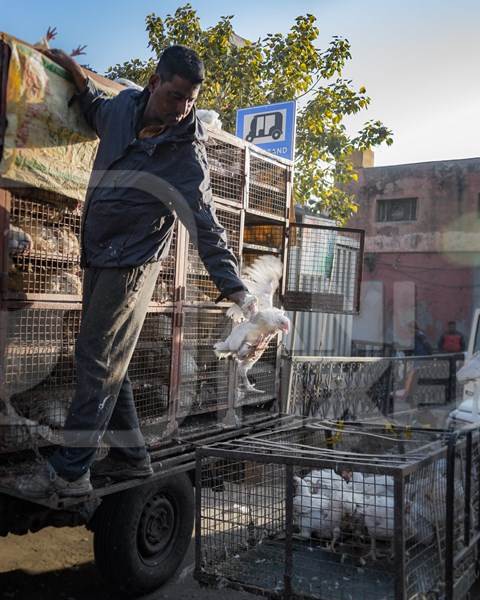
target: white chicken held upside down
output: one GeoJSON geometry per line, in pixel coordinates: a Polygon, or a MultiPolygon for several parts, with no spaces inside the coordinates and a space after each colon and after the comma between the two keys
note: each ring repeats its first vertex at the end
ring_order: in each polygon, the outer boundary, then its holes
{"type": "Polygon", "coordinates": [[[237,361],[239,375],[246,391],[263,392],[250,383],[247,376],[248,370],[259,360],[272,338],[281,332],[288,333],[290,329],[290,321],[283,310],[273,307],[273,296],[277,288],[282,275],[283,269],[281,261],[276,257],[268,255],[258,258],[251,266],[244,270],[244,281],[251,294],[257,299],[257,309],[246,320],[240,308],[234,306],[226,313],[237,323],[233,328],[231,333],[223,342],[219,342],[214,345],[214,349],[218,358],[234,357],[237,361]]]}

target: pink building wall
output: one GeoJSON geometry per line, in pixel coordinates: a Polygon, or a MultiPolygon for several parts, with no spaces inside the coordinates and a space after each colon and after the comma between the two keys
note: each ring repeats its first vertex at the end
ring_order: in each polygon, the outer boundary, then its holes
{"type": "Polygon", "coordinates": [[[395,305],[394,283],[410,282],[414,284],[415,319],[435,346],[449,319],[457,321],[458,329],[468,335],[473,309],[480,304],[480,158],[464,160],[446,161],[359,169],[359,181],[349,189],[359,205],[358,213],[348,222],[349,226],[362,228],[366,230],[364,281],[381,282],[383,289],[383,313],[384,343],[394,343],[393,320],[395,305]],[[377,201],[416,197],[416,221],[377,222],[377,201]]]}

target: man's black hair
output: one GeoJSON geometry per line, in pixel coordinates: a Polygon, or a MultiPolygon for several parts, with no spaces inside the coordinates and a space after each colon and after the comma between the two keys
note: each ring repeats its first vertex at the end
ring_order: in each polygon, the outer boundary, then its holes
{"type": "Polygon", "coordinates": [[[201,84],[205,77],[205,71],[203,62],[195,51],[183,45],[172,45],[163,51],[156,69],[156,73],[161,77],[162,81],[171,81],[175,75],[183,78],[194,84],[201,84]]]}

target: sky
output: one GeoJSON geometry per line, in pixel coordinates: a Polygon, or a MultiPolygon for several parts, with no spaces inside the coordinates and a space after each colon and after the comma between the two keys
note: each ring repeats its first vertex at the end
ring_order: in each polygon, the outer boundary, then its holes
{"type": "MultiPolygon", "coordinates": [[[[368,119],[379,119],[394,132],[394,145],[375,148],[375,165],[383,165],[463,158],[480,156],[480,2],[476,0],[284,0],[194,0],[190,3],[196,9],[204,28],[215,24],[222,15],[234,15],[234,29],[240,36],[253,40],[275,32],[287,33],[297,15],[311,13],[316,16],[320,32],[317,45],[324,49],[335,34],[344,37],[351,42],[352,59],[343,72],[359,87],[364,85],[372,99],[369,109],[349,120],[347,126],[353,134],[368,119]]],[[[58,34],[55,45],[69,51],[80,44],[87,44],[87,55],[81,58],[101,73],[114,64],[136,57],[143,59],[150,57],[145,30],[145,16],[151,12],[163,17],[185,3],[166,0],[83,0],[76,2],[65,0],[0,0],[0,29],[31,43],[38,41],[49,26],[57,26],[58,34]]]]}

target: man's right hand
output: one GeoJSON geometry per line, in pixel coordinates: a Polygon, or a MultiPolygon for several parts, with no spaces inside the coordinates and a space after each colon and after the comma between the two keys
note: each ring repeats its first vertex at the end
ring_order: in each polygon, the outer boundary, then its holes
{"type": "Polygon", "coordinates": [[[228,297],[229,300],[236,303],[242,311],[244,316],[248,321],[258,310],[257,299],[255,296],[244,290],[243,290],[232,293],[228,297]]]}
{"type": "Polygon", "coordinates": [[[53,61],[62,67],[72,75],[76,87],[79,92],[83,92],[86,87],[88,79],[80,65],[69,55],[61,49],[42,49],[40,51],[53,61]]]}

